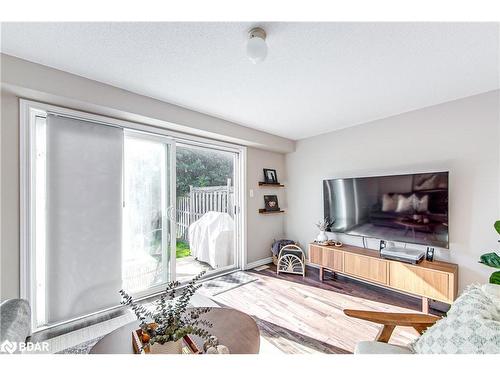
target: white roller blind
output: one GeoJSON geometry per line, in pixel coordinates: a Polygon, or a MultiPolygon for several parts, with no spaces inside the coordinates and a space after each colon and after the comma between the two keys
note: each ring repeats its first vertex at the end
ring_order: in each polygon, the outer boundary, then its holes
{"type": "Polygon", "coordinates": [[[120,300],[118,292],[121,287],[122,187],[123,129],[48,114],[47,119],[47,157],[46,161],[47,175],[46,185],[47,196],[46,211],[47,229],[46,252],[46,319],[49,324],[70,319],[117,305],[120,300]]]}

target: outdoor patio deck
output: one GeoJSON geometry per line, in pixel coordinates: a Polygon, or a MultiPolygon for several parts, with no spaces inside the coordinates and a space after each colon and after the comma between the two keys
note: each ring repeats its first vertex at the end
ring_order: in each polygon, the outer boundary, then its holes
{"type": "Polygon", "coordinates": [[[204,270],[208,272],[214,269],[208,264],[197,260],[192,256],[187,256],[182,258],[178,258],[176,261],[176,272],[177,280],[181,282],[192,278],[204,270]]]}

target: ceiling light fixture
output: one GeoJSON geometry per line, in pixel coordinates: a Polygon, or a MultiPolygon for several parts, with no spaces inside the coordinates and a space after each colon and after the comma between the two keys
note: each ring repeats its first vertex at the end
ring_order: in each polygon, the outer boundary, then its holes
{"type": "Polygon", "coordinates": [[[249,39],[247,42],[247,46],[246,50],[248,58],[255,64],[262,62],[266,58],[267,54],[266,33],[262,28],[257,27],[249,30],[249,39]]]}

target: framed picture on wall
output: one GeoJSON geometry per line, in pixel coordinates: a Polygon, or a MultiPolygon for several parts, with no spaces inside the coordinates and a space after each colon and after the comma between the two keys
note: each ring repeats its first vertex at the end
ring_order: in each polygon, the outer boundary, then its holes
{"type": "Polygon", "coordinates": [[[264,174],[264,179],[265,183],[269,183],[276,184],[278,183],[277,174],[276,170],[264,168],[263,170],[264,174]]]}
{"type": "Polygon", "coordinates": [[[280,210],[278,202],[278,199],[276,195],[264,195],[264,197],[265,207],[266,211],[278,211],[280,210]]]}

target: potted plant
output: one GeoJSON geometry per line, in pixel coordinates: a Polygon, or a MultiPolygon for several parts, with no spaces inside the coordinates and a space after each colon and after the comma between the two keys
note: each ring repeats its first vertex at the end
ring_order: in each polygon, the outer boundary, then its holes
{"type": "MultiPolygon", "coordinates": [[[[494,252],[482,254],[480,258],[480,262],[488,266],[495,268],[500,268],[500,256],[494,252]]],[[[500,284],[500,270],[492,273],[488,281],[493,284],[500,284]]],[[[500,234],[500,221],[496,221],[494,225],[495,230],[500,234]]]]}
{"type": "Polygon", "coordinates": [[[314,225],[316,225],[320,231],[316,239],[316,241],[320,242],[324,242],[328,240],[328,236],[326,235],[326,231],[332,223],[329,218],[324,218],[314,225]]]}
{"type": "Polygon", "coordinates": [[[195,335],[207,340],[211,336],[205,327],[212,328],[212,324],[208,320],[202,319],[202,315],[210,311],[209,307],[194,308],[187,310],[191,298],[202,284],[196,284],[206,272],[203,271],[189,282],[184,288],[178,289],[181,284],[177,281],[168,283],[165,291],[155,303],[155,307],[152,311],[139,304],[128,294],[123,290],[119,290],[122,297],[122,304],[130,307],[133,311],[140,322],[140,327],[142,331],[141,341],[145,344],[141,350],[148,346],[150,353],[182,354],[182,340],[187,335],[195,335]]]}

